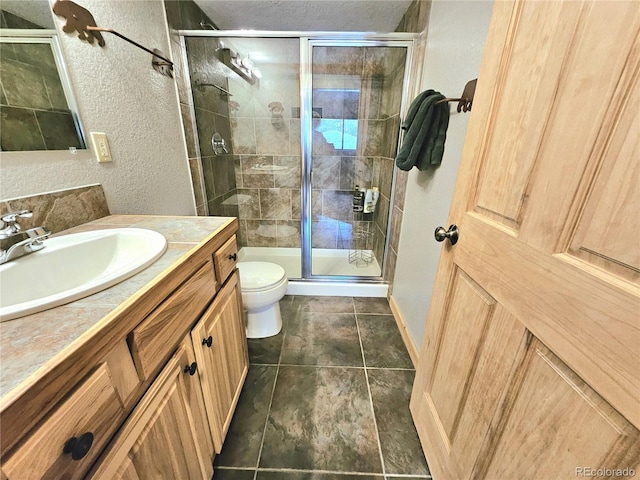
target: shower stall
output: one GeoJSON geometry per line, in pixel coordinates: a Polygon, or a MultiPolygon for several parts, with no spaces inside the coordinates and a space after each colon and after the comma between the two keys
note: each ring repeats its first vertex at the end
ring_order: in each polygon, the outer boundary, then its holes
{"type": "Polygon", "coordinates": [[[269,261],[283,266],[290,280],[305,282],[343,282],[375,285],[382,284],[391,223],[394,159],[400,135],[400,116],[406,102],[407,74],[412,48],[411,34],[362,35],[281,32],[183,31],[182,35],[191,88],[207,208],[210,215],[238,216],[239,222],[238,240],[241,260],[269,261]]]}

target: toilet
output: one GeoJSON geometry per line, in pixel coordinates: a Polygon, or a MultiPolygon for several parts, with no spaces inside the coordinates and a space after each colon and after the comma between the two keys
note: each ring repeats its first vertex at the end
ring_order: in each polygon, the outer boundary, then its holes
{"type": "Polygon", "coordinates": [[[242,300],[247,313],[247,338],[263,338],[273,336],[279,333],[282,327],[282,323],[279,302],[286,293],[288,282],[285,271],[282,267],[274,263],[249,261],[236,263],[239,271],[242,300]]]}

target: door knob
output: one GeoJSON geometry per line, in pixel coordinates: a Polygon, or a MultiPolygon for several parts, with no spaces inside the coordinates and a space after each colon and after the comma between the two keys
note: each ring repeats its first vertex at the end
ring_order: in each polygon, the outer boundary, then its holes
{"type": "Polygon", "coordinates": [[[446,230],[441,226],[437,227],[434,233],[434,236],[437,242],[442,242],[446,239],[449,239],[451,245],[455,245],[457,243],[459,236],[459,232],[458,228],[455,224],[451,224],[448,230],[446,230]]]}

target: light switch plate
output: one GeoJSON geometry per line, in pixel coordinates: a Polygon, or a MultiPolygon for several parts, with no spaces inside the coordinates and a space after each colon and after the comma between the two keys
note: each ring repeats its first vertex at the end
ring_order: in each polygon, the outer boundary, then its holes
{"type": "Polygon", "coordinates": [[[91,132],[91,137],[96,153],[98,159],[98,163],[103,163],[112,162],[112,158],[111,155],[108,141],[105,133],[99,132],[91,132]]]}

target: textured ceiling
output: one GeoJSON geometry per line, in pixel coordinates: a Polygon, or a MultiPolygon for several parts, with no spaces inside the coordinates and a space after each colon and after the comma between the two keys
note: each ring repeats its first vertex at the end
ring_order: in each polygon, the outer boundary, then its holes
{"type": "Polygon", "coordinates": [[[393,32],[413,0],[194,0],[220,29],[229,30],[241,29],[299,31],[338,31],[393,32]]]}

